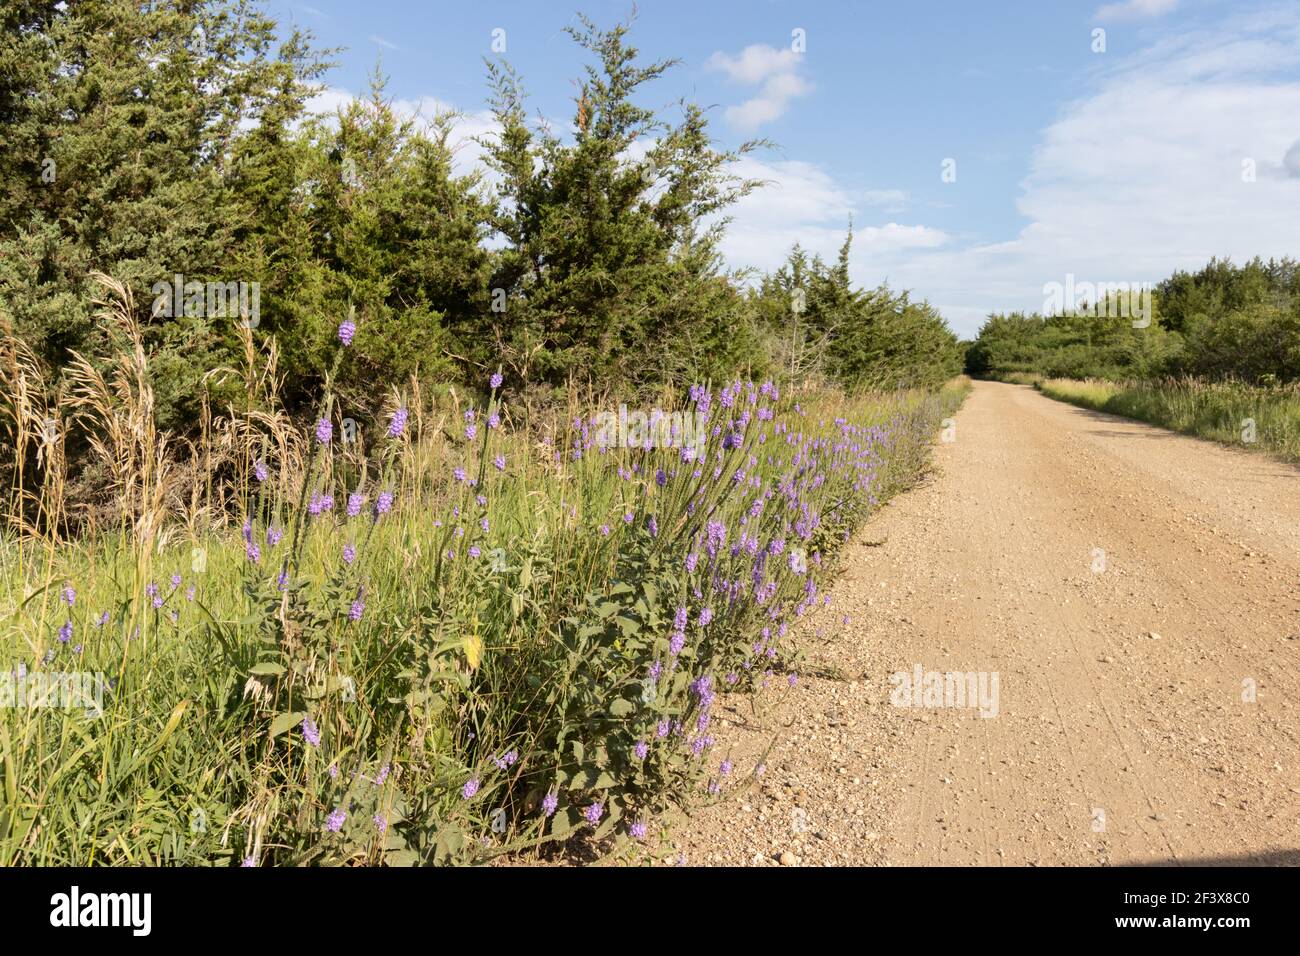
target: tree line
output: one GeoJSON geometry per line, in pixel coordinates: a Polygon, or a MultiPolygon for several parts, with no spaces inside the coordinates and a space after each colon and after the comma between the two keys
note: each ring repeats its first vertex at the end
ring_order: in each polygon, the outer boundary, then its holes
{"type": "Polygon", "coordinates": [[[1257,257],[1241,265],[1217,257],[1195,272],[1179,271],[1155,285],[1150,294],[1150,313],[1136,319],[1118,309],[1084,307],[1051,315],[1024,312],[991,315],[966,351],[966,368],[972,375],[995,378],[1023,374],[1068,378],[1141,379],[1188,376],[1215,381],[1235,380],[1264,386],[1300,381],[1300,262],[1289,258],[1264,260],[1257,257]]]}

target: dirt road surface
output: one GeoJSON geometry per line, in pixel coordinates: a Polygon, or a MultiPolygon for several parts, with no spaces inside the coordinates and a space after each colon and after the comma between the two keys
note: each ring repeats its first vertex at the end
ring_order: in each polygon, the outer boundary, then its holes
{"type": "Polygon", "coordinates": [[[736,765],[717,804],[701,808],[670,832],[678,860],[691,864],[1051,865],[1239,863],[1300,864],[1300,470],[1270,459],[1052,401],[1023,386],[977,383],[946,441],[937,445],[934,476],[875,515],[848,549],[828,613],[806,629],[812,655],[795,687],[780,681],[754,701],[727,698],[717,737],[736,765]],[[925,706],[926,672],[984,674],[985,712],[992,713],[992,674],[997,674],[996,716],[982,717],[980,706],[925,706]],[[897,706],[899,672],[914,673],[921,667],[923,693],[897,706]]]}

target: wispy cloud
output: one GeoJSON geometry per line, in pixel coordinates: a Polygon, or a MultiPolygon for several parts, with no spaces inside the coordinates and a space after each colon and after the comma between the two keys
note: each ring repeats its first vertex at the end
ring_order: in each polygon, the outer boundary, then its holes
{"type": "Polygon", "coordinates": [[[749,132],[784,115],[793,100],[812,92],[812,84],[801,75],[803,56],[790,49],[778,49],[765,44],[754,44],[735,55],[717,51],[705,63],[706,68],[725,73],[732,81],[749,86],[760,86],[758,94],[738,105],[729,107],[723,112],[727,121],[740,130],[749,132]]]}
{"type": "MultiPolygon", "coordinates": [[[[1099,75],[1092,90],[1071,104],[1040,134],[1016,207],[1030,223],[1009,241],[944,248],[859,264],[858,279],[871,282],[884,270],[896,282],[939,304],[960,332],[973,333],[984,310],[1041,309],[1043,284],[1073,273],[1084,281],[1158,281],[1178,269],[1197,269],[1213,256],[1243,258],[1295,255],[1295,210],[1300,208],[1300,39],[1300,10],[1280,7],[1263,15],[1228,15],[1211,28],[1166,36],[1099,75]]],[[[964,184],[950,186],[958,200],[964,184]]]]}
{"type": "Polygon", "coordinates": [[[941,230],[921,224],[909,224],[892,221],[870,223],[870,210],[893,212],[905,205],[908,196],[903,190],[854,190],[841,186],[822,167],[810,162],[786,160],[765,161],[750,154],[737,163],[733,171],[742,177],[763,180],[767,185],[744,198],[729,213],[733,221],[722,243],[722,253],[731,266],[769,270],[779,266],[794,243],[827,259],[834,257],[843,241],[851,219],[854,223],[853,259],[874,258],[917,249],[934,249],[944,246],[951,238],[941,230]]]}
{"type": "Polygon", "coordinates": [[[1177,7],[1179,0],[1126,0],[1104,5],[1095,13],[1096,19],[1105,20],[1137,19],[1161,16],[1171,12],[1177,7]]]}
{"type": "Polygon", "coordinates": [[[372,42],[378,45],[390,49],[397,50],[401,49],[398,45],[378,35],[370,35],[368,39],[372,42]]]}

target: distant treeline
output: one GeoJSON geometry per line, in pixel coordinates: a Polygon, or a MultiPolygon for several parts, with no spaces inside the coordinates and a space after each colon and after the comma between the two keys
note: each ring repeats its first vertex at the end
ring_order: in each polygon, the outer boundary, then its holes
{"type": "Polygon", "coordinates": [[[932,307],[886,289],[854,290],[847,275],[848,241],[834,266],[795,250],[784,267],[768,277],[729,272],[718,254],[729,206],[763,184],[735,177],[733,161],[762,143],[717,149],[701,107],[684,102],[670,119],[640,105],[644,85],[668,71],[674,61],[644,62],[627,42],[627,26],[601,29],[584,19],[569,32],[589,58],[577,92],[571,130],[559,134],[532,120],[518,77],[504,61],[487,63],[488,98],[499,132],[481,138],[483,167],[465,174],[453,164],[455,116],[415,122],[394,108],[377,73],[368,96],[321,117],[307,108],[331,63],[306,33],[289,32],[249,1],[144,4],[135,0],[97,0],[83,3],[11,2],[0,8],[0,329],[35,354],[55,391],[73,350],[97,363],[115,347],[94,320],[92,270],[110,274],[133,290],[145,333],[160,426],[184,435],[201,409],[254,400],[237,377],[213,371],[245,365],[244,321],[256,349],[278,348],[279,393],[290,413],[303,412],[317,399],[340,320],[355,310],[354,356],[335,385],[346,415],[375,414],[387,388],[417,379],[426,386],[481,384],[486,371],[504,367],[510,388],[542,402],[571,380],[629,393],[745,372],[757,378],[820,379],[845,385],[933,386],[961,371],[961,346],[932,307]]]}
{"type": "Polygon", "coordinates": [[[1239,267],[1217,258],[1195,273],[1180,271],[1153,287],[1149,314],[1136,318],[1118,309],[1096,309],[1110,315],[1092,315],[1092,309],[1078,309],[1079,314],[1047,316],[1021,313],[991,315],[966,351],[966,368],[971,375],[998,378],[1024,374],[1062,378],[1143,379],[1188,376],[1215,381],[1238,380],[1255,386],[1300,381],[1300,263],[1288,258],[1266,261],[1256,258],[1239,267]]]}

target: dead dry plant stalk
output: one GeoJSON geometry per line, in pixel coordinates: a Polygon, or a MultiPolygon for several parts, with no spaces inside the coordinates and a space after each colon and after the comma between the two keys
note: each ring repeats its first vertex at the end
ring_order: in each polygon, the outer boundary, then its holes
{"type": "Polygon", "coordinates": [[[111,277],[97,272],[90,274],[103,290],[103,297],[95,300],[101,308],[97,315],[115,347],[105,362],[103,373],[83,355],[73,351],[68,373],[69,387],[64,403],[69,412],[69,419],[83,425],[88,442],[109,476],[109,491],[117,501],[124,521],[130,525],[137,572],[136,589],[144,585],[166,516],[166,504],[176,476],[175,466],[167,454],[168,436],[157,430],[147,356],[130,289],[111,277]]]}
{"type": "Polygon", "coordinates": [[[49,404],[50,391],[44,363],[17,335],[7,318],[0,316],[0,421],[3,432],[8,434],[12,457],[11,492],[5,520],[23,537],[36,537],[45,532],[57,539],[66,517],[66,436],[60,408],[49,404]],[[34,447],[35,465],[40,471],[39,492],[30,488],[31,451],[34,447]]]}

